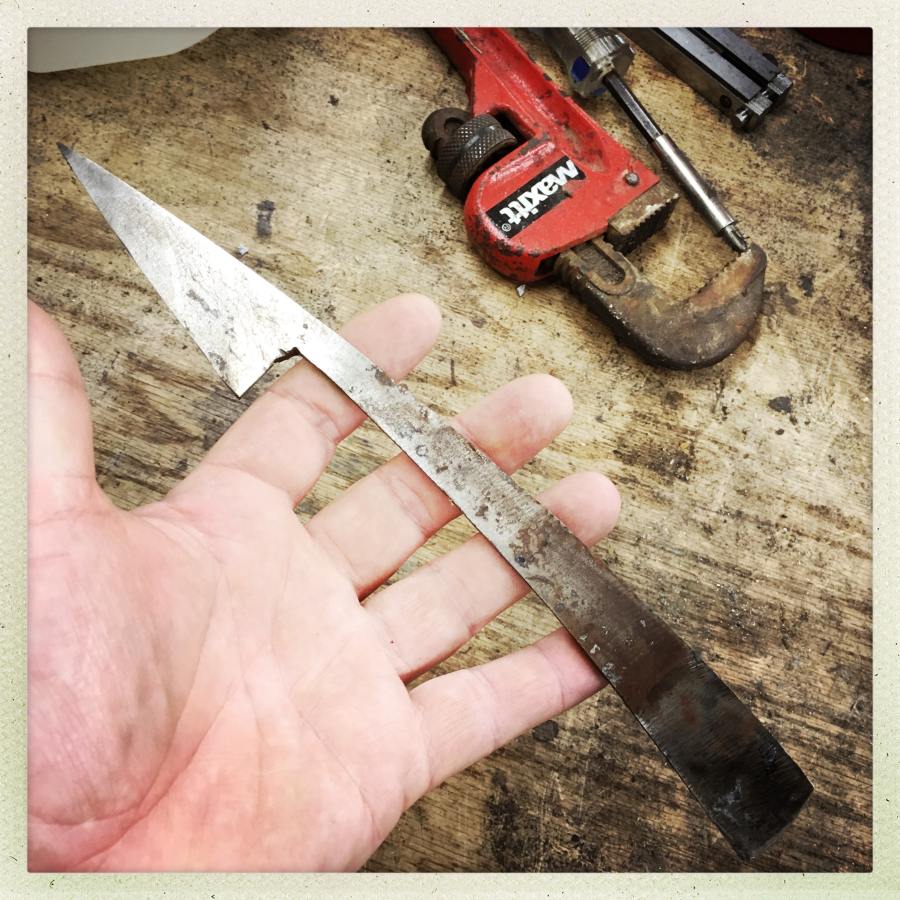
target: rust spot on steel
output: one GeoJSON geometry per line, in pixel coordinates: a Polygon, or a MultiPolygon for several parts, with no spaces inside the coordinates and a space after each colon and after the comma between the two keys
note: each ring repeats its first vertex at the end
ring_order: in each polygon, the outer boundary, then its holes
{"type": "Polygon", "coordinates": [[[543,564],[545,551],[551,546],[551,535],[544,522],[540,522],[536,525],[521,529],[517,535],[517,541],[511,546],[517,563],[524,568],[535,565],[540,568],[543,564]]]}
{"type": "Polygon", "coordinates": [[[379,367],[373,365],[372,370],[375,378],[381,385],[388,385],[393,384],[393,381],[388,374],[379,367]]]}

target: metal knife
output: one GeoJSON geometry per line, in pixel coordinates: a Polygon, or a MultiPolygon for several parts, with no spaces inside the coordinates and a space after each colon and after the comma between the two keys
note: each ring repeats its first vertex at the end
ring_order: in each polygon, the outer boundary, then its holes
{"type": "Polygon", "coordinates": [[[566,527],[432,410],[417,401],[404,385],[396,383],[353,346],[236,258],[133,188],[78,152],[59,145],[71,168],[146,277],[189,332],[219,375],[241,396],[277,360],[295,349],[344,391],[453,502],[554,613],[616,691],[741,858],[749,858],[769,843],[797,815],[813,788],[796,763],[714,672],[652,611],[602,565],[566,527]]]}

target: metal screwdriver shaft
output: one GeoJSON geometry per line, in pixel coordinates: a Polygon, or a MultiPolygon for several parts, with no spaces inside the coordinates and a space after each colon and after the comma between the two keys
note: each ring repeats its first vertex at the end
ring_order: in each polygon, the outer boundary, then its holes
{"type": "Polygon", "coordinates": [[[715,192],[671,138],[662,131],[622,78],[633,58],[633,51],[621,36],[607,29],[585,28],[550,28],[539,30],[542,36],[564,63],[578,93],[586,97],[595,95],[607,89],[621,106],[648,143],[653,151],[683,189],[693,204],[704,217],[716,235],[723,237],[736,252],[745,252],[749,245],[739,230],[734,218],[717,198],[715,192]]]}
{"type": "Polygon", "coordinates": [[[706,219],[715,233],[721,236],[739,253],[748,250],[748,243],[737,227],[735,220],[719,200],[713,190],[697,171],[691,162],[670,137],[664,133],[618,74],[612,72],[603,79],[604,84],[645,138],[654,152],[683,188],[697,209],[706,219]]]}

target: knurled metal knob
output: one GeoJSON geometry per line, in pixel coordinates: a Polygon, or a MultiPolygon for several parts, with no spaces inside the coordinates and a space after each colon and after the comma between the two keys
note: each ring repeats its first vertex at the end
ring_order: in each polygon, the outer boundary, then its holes
{"type": "Polygon", "coordinates": [[[517,145],[517,138],[503,127],[497,119],[487,114],[477,115],[459,124],[458,110],[439,110],[429,116],[423,128],[423,140],[436,159],[438,175],[457,198],[464,200],[473,181],[490,165],[517,145]]]}

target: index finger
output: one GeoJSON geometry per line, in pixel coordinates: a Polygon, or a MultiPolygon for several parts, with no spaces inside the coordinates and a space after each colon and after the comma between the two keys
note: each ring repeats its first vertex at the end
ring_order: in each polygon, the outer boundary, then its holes
{"type": "MultiPolygon", "coordinates": [[[[211,449],[202,463],[184,482],[185,486],[204,478],[215,468],[217,478],[222,478],[222,468],[258,479],[284,493],[292,505],[296,504],[312,486],[329,463],[337,444],[364,421],[366,415],[324,375],[304,360],[276,380],[271,387],[248,408],[211,449]]],[[[393,378],[403,377],[427,354],[437,337],[440,327],[440,312],[432,300],[420,295],[404,293],[354,317],[340,333],[393,378]]]]}

